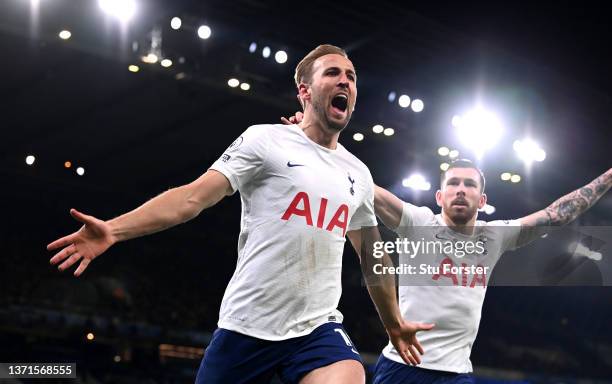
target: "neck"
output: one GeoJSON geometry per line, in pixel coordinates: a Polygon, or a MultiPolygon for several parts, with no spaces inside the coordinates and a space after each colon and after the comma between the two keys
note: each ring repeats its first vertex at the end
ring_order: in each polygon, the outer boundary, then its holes
{"type": "Polygon", "coordinates": [[[336,149],[340,132],[329,128],[328,126],[315,117],[314,113],[307,113],[310,111],[306,110],[302,121],[299,126],[310,140],[324,147],[331,149],[336,149]]]}
{"type": "Polygon", "coordinates": [[[474,228],[477,217],[476,213],[467,223],[463,224],[458,224],[453,221],[450,217],[446,215],[442,209],[441,215],[446,225],[453,230],[460,233],[467,235],[472,235],[474,232],[474,228]]]}

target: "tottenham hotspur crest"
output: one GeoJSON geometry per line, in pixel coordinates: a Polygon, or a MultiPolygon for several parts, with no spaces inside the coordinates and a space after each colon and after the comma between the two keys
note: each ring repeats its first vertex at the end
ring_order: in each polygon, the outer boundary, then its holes
{"type": "Polygon", "coordinates": [[[355,196],[354,195],[355,193],[354,186],[355,180],[351,178],[351,176],[349,172],[348,174],[348,179],[351,184],[349,191],[350,191],[351,195],[355,196]]]}

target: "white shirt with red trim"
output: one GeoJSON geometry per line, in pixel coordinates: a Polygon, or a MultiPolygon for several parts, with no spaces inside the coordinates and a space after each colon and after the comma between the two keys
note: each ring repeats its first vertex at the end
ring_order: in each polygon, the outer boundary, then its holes
{"type": "Polygon", "coordinates": [[[318,326],[329,321],[342,322],[342,315],[337,309],[341,293],[341,270],[346,231],[377,225],[373,205],[374,184],[368,168],[340,144],[334,151],[312,142],[297,125],[251,125],[210,168],[225,175],[234,191],[240,191],[242,207],[237,266],[224,294],[218,323],[219,327],[266,340],[281,340],[307,335],[318,326]]]}

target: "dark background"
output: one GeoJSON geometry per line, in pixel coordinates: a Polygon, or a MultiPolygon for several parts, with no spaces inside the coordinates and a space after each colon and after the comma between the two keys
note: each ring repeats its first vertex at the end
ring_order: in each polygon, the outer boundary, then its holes
{"type": "MultiPolygon", "coordinates": [[[[441,144],[461,150],[461,157],[472,157],[456,140],[450,122],[453,115],[463,113],[479,102],[499,114],[505,129],[501,142],[479,162],[485,173],[490,203],[498,209],[484,220],[517,218],[543,207],[609,169],[612,52],[610,14],[601,3],[550,2],[493,4],[428,2],[409,4],[378,1],[370,3],[230,1],[140,1],[135,17],[123,32],[119,23],[103,15],[95,1],[40,0],[37,19],[33,17],[30,0],[4,0],[0,5],[1,140],[0,165],[4,218],[0,225],[5,261],[0,280],[0,319],[1,361],[77,361],[83,382],[190,382],[201,357],[184,352],[174,357],[163,356],[161,344],[202,348],[215,327],[221,297],[235,265],[240,206],[238,195],[229,197],[188,224],[149,237],[119,244],[93,263],[80,280],[49,267],[45,244],[78,228],[67,212],[72,207],[104,219],[119,215],[163,191],[196,179],[246,127],[253,124],[275,122],[299,109],[292,77],[296,63],[319,43],[332,43],[346,48],[357,70],[359,93],[356,112],[339,140],[369,166],[375,181],[409,202],[436,208],[433,193],[438,183],[441,144]],[[512,151],[512,142],[531,134],[547,152],[547,159],[527,171],[512,151]],[[141,63],[156,25],[162,32],[162,52],[175,63],[169,68],[141,63]],[[424,100],[425,109],[418,114],[386,100],[390,91],[424,100]],[[414,192],[401,186],[401,180],[416,170],[432,182],[433,191],[414,192]],[[286,50],[290,59],[282,65],[260,55],[263,45],[286,50]],[[195,32],[200,22],[209,24],[213,31],[211,39],[201,41],[195,32]],[[249,92],[227,87],[230,76],[251,83],[249,92]],[[499,174],[505,171],[521,173],[522,183],[501,182],[499,174]],[[374,134],[370,128],[377,123],[396,129],[392,137],[374,134]],[[174,32],[168,23],[173,16],[181,16],[184,27],[174,32]],[[73,37],[65,42],[56,36],[61,29],[70,29],[73,37]],[[34,166],[25,165],[26,155],[36,155],[34,166]],[[259,44],[256,54],[247,51],[251,41],[259,44]],[[351,138],[356,131],[366,136],[360,143],[351,138]],[[141,67],[137,74],[126,70],[131,63],[141,67]],[[75,175],[77,165],[85,168],[84,176],[75,175]],[[84,339],[87,332],[95,333],[95,341],[84,339]],[[69,170],[62,166],[67,159],[74,164],[69,170]]],[[[571,382],[580,378],[593,381],[612,379],[612,292],[609,287],[490,287],[472,360],[481,379],[538,382],[571,382]]],[[[361,280],[356,257],[347,246],[343,275],[344,293],[340,306],[348,333],[369,361],[374,360],[387,340],[361,280]]],[[[574,225],[609,225],[612,221],[612,199],[608,195],[574,225]]]]}

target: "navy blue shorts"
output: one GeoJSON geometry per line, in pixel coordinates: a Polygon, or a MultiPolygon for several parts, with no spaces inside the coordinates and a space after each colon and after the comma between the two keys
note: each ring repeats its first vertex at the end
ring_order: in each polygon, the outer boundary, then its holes
{"type": "Polygon", "coordinates": [[[468,374],[463,374],[425,369],[398,363],[387,358],[381,354],[378,360],[375,370],[373,384],[466,384],[474,384],[475,382],[472,376],[468,374]]]}
{"type": "Polygon", "coordinates": [[[327,323],[317,327],[310,335],[278,341],[267,341],[220,328],[215,331],[209,345],[206,350],[199,369],[196,380],[196,384],[213,384],[268,383],[276,373],[284,383],[298,383],[300,379],[312,370],[343,360],[356,360],[363,364],[360,356],[340,323],[327,323]]]}

